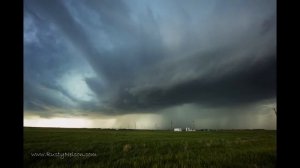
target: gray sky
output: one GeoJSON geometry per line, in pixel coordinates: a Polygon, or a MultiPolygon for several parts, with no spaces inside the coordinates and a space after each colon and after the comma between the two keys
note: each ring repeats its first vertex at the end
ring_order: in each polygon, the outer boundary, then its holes
{"type": "Polygon", "coordinates": [[[129,0],[92,0],[86,1],[64,0],[24,0],[24,126],[49,126],[133,128],[137,122],[137,128],[153,128],[162,129],[169,128],[171,119],[176,127],[191,126],[193,120],[197,128],[255,128],[276,129],[276,117],[272,109],[276,101],[276,0],[229,1],[217,0],[202,1],[196,0],[167,0],[163,1],[129,0]]]}

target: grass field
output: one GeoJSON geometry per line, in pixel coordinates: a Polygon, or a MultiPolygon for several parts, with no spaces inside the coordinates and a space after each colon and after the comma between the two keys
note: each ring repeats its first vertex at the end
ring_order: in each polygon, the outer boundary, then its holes
{"type": "Polygon", "coordinates": [[[117,167],[123,168],[132,167],[140,167],[144,168],[151,167],[155,167],[159,168],[164,167],[179,167],[194,168],[210,167],[215,168],[220,167],[231,168],[240,167],[244,168],[251,167],[255,168],[260,167],[275,167],[276,161],[276,131],[258,130],[215,131],[205,132],[201,131],[191,132],[184,132],[133,130],[117,130],[85,129],[45,128],[32,128],[24,127],[24,167],[41,168],[46,167],[57,168],[61,167],[65,168],[70,167],[74,168],[85,167],[106,167],[110,168],[117,167]],[[69,155],[62,155],[67,152],[69,155]],[[86,153],[93,153],[89,155],[86,153]]]}

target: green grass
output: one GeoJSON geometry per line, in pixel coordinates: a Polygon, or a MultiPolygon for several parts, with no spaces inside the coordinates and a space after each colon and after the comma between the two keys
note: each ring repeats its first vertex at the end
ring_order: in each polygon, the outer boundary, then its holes
{"type": "Polygon", "coordinates": [[[164,167],[174,168],[178,167],[183,168],[207,168],[217,168],[221,167],[228,168],[243,167],[241,168],[275,167],[276,159],[276,131],[258,130],[222,131],[200,132],[182,132],[160,131],[112,130],[90,129],[75,129],[53,128],[26,128],[24,130],[24,167],[38,168],[49,167],[53,168],[82,167],[95,167],[99,168],[104,167],[112,168],[117,167],[123,168],[130,167],[143,167],[141,168],[155,167],[159,168],[164,167]],[[96,153],[96,156],[86,157],[42,157],[32,156],[33,153],[47,153],[45,152],[56,153],[72,152],[75,153],[96,153]]]}

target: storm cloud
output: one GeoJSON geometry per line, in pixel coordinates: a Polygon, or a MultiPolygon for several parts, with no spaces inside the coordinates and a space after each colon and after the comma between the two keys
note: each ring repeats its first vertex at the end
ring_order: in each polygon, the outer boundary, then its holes
{"type": "Polygon", "coordinates": [[[262,114],[265,109],[257,108],[276,103],[276,1],[272,0],[258,1],[224,1],[218,0],[208,1],[180,0],[158,1],[92,0],[88,1],[56,0],[49,1],[33,0],[25,0],[24,5],[24,113],[35,113],[41,116],[54,115],[58,113],[69,115],[82,115],[93,114],[120,117],[120,115],[145,114],[161,115],[165,118],[172,118],[172,109],[181,109],[183,114],[192,107],[191,117],[204,115],[204,111],[210,111],[211,120],[220,116],[240,116],[244,118],[254,110],[253,115],[262,114]]]}

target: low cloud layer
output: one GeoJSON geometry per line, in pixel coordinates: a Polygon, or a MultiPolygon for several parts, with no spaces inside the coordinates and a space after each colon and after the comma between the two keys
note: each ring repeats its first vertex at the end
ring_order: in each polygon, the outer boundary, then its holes
{"type": "MultiPolygon", "coordinates": [[[[276,1],[271,0],[261,1],[175,1],[112,1],[108,0],[74,1],[69,0],[65,1],[54,0],[50,1],[26,0],[24,4],[24,108],[25,114],[34,113],[39,116],[46,117],[61,115],[81,116],[99,114],[116,118],[126,115],[159,115],[163,120],[177,114],[168,111],[168,109],[180,109],[184,115],[187,110],[180,108],[192,104],[195,112],[186,112],[191,116],[198,118],[204,115],[204,111],[211,111],[208,115],[212,123],[217,123],[218,116],[223,116],[227,118],[239,118],[244,121],[251,113],[257,122],[260,115],[264,114],[265,109],[260,107],[270,106],[276,102],[276,1]]],[[[270,124],[266,124],[261,127],[271,128],[270,124]]],[[[271,115],[272,106],[268,110],[271,115]]],[[[168,127],[161,123],[160,127],[168,127]]],[[[246,128],[254,124],[246,124],[246,128]]]]}

